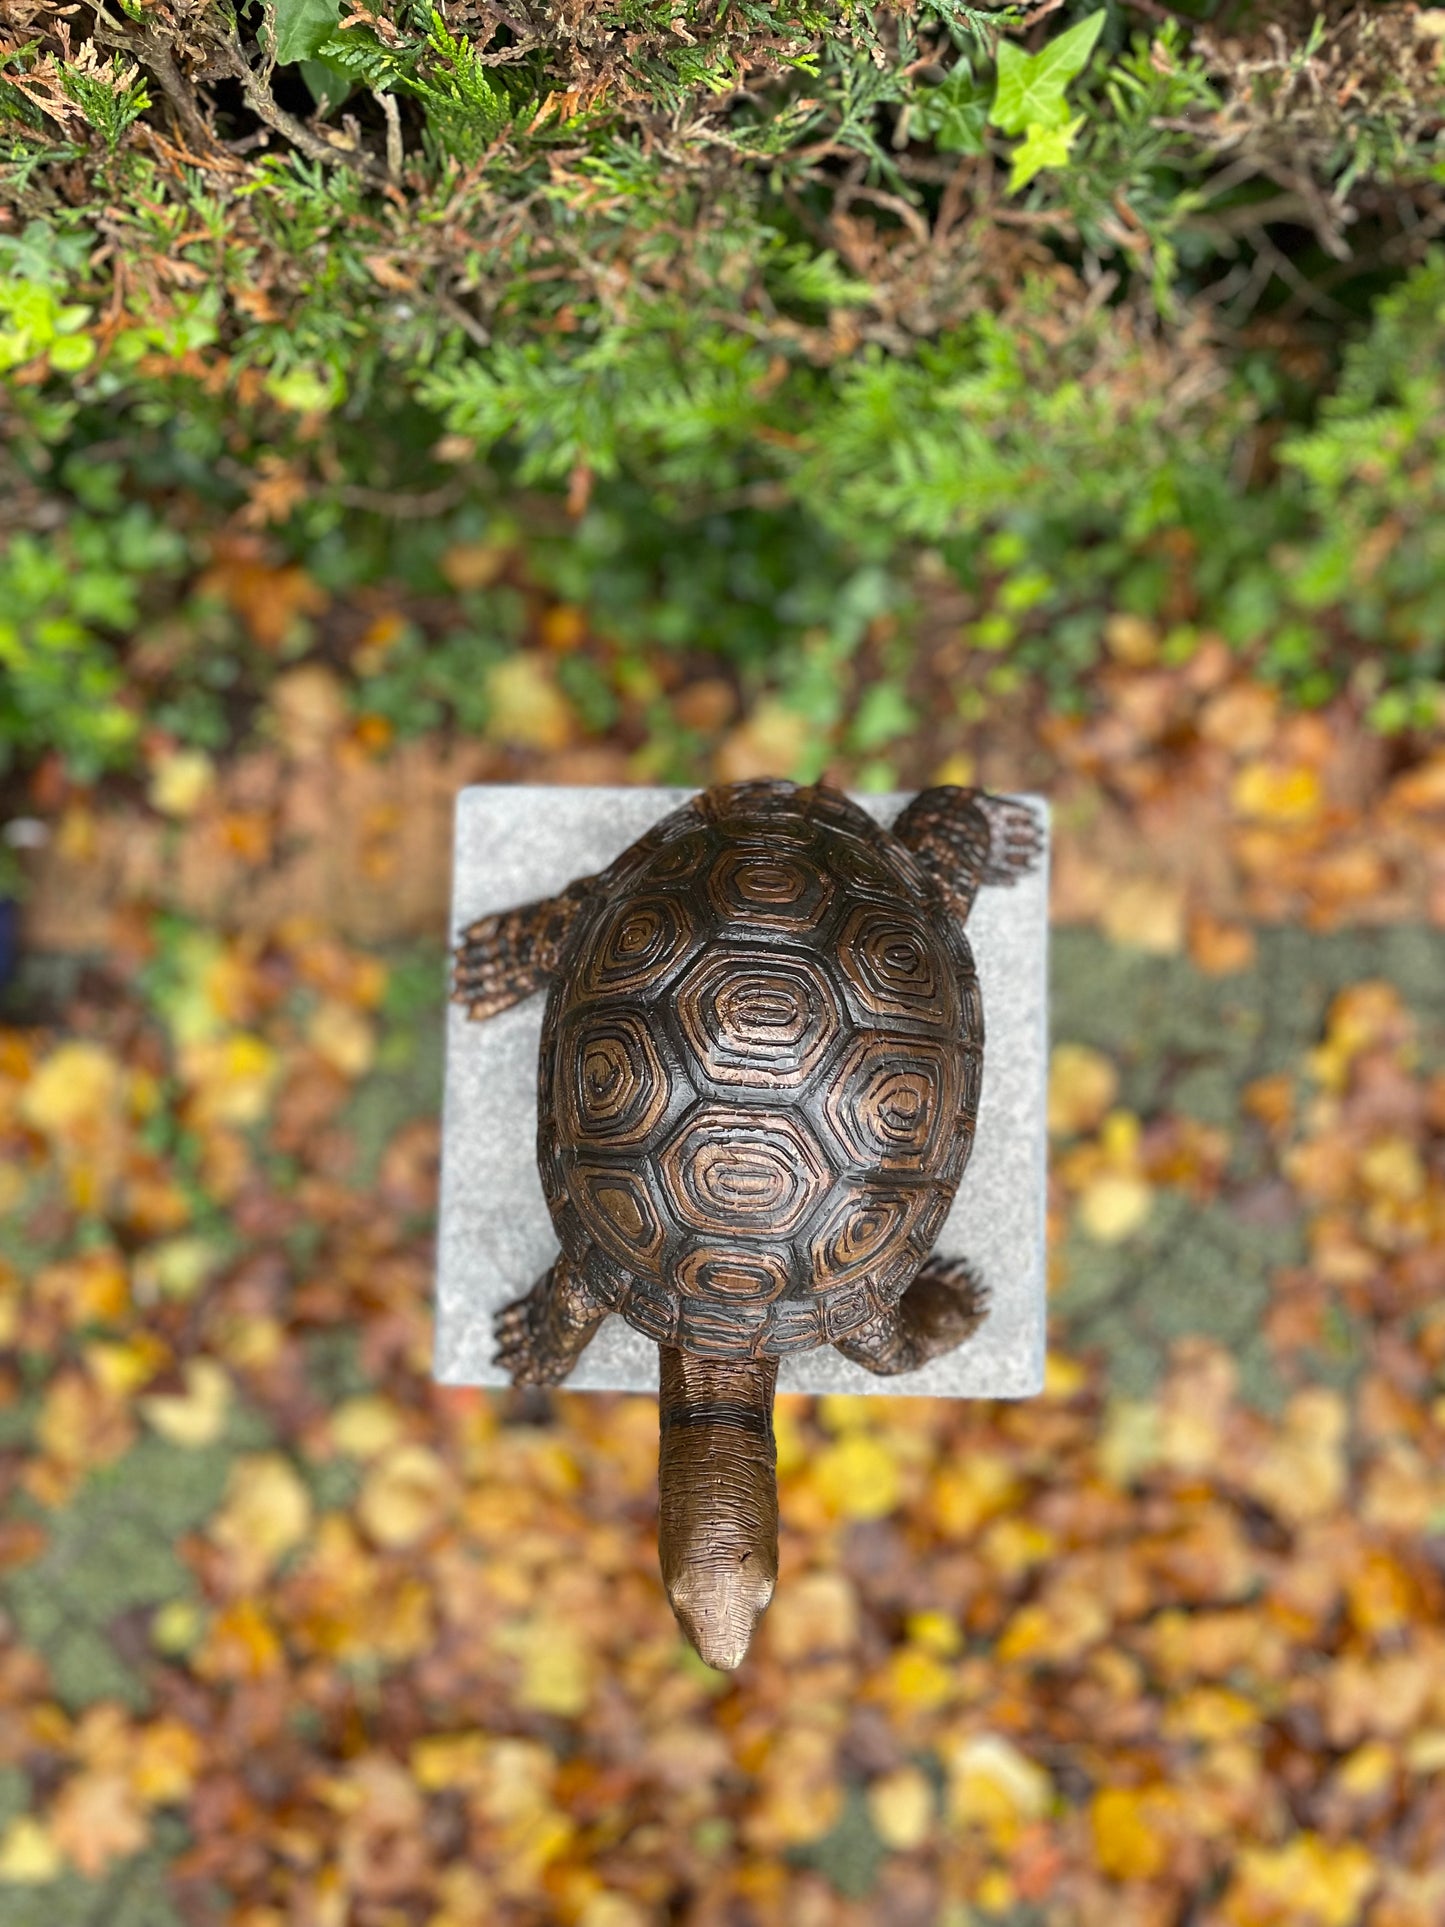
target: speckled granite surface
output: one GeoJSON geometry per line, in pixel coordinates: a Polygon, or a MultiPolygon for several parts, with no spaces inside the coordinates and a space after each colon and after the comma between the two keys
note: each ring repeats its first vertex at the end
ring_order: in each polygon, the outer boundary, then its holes
{"type": "MultiPolygon", "coordinates": [[[[779,1390],[870,1394],[986,1397],[1030,1395],[1042,1386],[1045,1337],[1044,1253],[1047,1048],[1047,869],[1016,886],[981,891],[968,926],[981,976],[987,1039],[977,1137],[971,1161],[936,1250],[973,1259],[992,1291],[990,1315],[969,1344],[910,1375],[880,1379],[825,1348],[782,1360],[779,1390]]],[[[492,1362],[491,1317],[498,1306],[526,1290],[557,1253],[535,1163],[537,1049],[545,997],[541,994],[485,1023],[471,1023],[455,1004],[448,1008],[438,1243],[435,1375],[444,1384],[498,1386],[508,1382],[492,1362]]],[[[576,876],[597,871],[692,791],[476,785],[457,798],[451,937],[480,915],[551,893],[576,876]]],[[[567,1383],[568,1389],[654,1391],[658,1380],[654,1344],[614,1315],[607,1320],[567,1383]]],[[[857,796],[878,821],[891,822],[907,796],[857,796]]]]}

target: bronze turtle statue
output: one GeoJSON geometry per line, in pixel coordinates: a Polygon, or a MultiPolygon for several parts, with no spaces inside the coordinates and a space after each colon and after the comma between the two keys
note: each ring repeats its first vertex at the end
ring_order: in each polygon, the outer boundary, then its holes
{"type": "Polygon", "coordinates": [[[672,1609],[701,1658],[719,1670],[739,1665],[777,1578],[777,1494],[772,1412],[779,1357],[827,1344],[875,1374],[906,1372],[962,1342],[982,1323],[987,1294],[968,1263],[929,1256],[969,1159],[979,1102],[984,1028],[978,979],[964,925],[980,885],[1013,883],[1035,865],[1043,840],[1028,806],[974,789],[938,786],[918,794],[887,830],[836,790],[759,780],[708,789],[668,815],[597,875],[574,880],[559,895],[472,922],[456,948],[453,998],[482,1020],[548,986],[539,1057],[538,1165],[562,1254],[529,1292],[496,1316],[497,1358],[516,1384],[558,1385],[611,1311],[657,1342],[660,1354],[660,1568],[672,1609]]]}

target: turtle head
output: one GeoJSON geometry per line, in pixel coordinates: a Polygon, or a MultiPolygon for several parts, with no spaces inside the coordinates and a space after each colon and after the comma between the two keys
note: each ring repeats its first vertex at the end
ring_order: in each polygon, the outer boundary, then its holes
{"type": "Polygon", "coordinates": [[[746,1656],[757,1620],[771,1600],[776,1578],[754,1546],[740,1550],[709,1544],[698,1549],[698,1555],[686,1559],[667,1587],[670,1604],[691,1644],[706,1664],[720,1671],[733,1671],[746,1656]]]}
{"type": "Polygon", "coordinates": [[[665,1590],[682,1630],[705,1663],[721,1671],[733,1671],[747,1654],[756,1622],[772,1598],[778,1567],[776,1456],[771,1419],[778,1360],[705,1360],[663,1345],[660,1350],[659,1552],[665,1590]]]}

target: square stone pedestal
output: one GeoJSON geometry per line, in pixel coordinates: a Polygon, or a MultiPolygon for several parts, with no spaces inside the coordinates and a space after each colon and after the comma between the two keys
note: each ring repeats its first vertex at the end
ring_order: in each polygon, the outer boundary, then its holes
{"type": "MultiPolygon", "coordinates": [[[[1047,1045],[1047,860],[1016,886],[980,890],[967,927],[980,975],[986,1032],[981,1102],[973,1154],[936,1250],[973,1260],[991,1291],[989,1317],[968,1344],[911,1374],[880,1379],[826,1348],[782,1358],[778,1390],[899,1396],[1024,1397],[1042,1389],[1045,1351],[1045,1206],[1047,1045]]],[[[545,993],[484,1022],[470,1022],[460,1005],[448,1005],[439,1220],[435,1376],[444,1385],[504,1386],[510,1381],[491,1361],[493,1312],[529,1288],[559,1250],[535,1166],[537,1056],[545,993]]],[[[451,942],[476,917],[555,893],[574,877],[597,872],[693,791],[485,785],[462,789],[457,798],[451,942]]],[[[567,1389],[656,1392],[656,1346],[615,1314],[607,1319],[566,1384],[567,1389]]],[[[859,795],[854,801],[886,825],[910,798],[905,795],[859,795]]],[[[1046,819],[1043,799],[1027,798],[1046,819]]]]}

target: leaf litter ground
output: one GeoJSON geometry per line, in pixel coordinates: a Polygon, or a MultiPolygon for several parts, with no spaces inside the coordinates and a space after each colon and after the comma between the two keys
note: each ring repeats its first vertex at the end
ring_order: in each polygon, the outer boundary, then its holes
{"type": "MultiPolygon", "coordinates": [[[[624,729],[592,736],[556,683],[557,656],[585,646],[585,618],[547,615],[486,738],[388,744],[325,666],[302,663],[273,685],[271,743],[219,762],[158,740],[145,799],[37,779],[51,834],[28,912],[34,952],[0,1039],[3,1598],[0,1686],[0,1872],[6,1921],[321,1927],[590,1927],[1026,1923],[1139,1927],[1433,1927],[1445,1914],[1445,883],[1445,756],[1437,742],[1386,754],[1348,705],[1291,717],[1222,650],[1169,670],[1121,629],[1093,716],[1067,722],[1001,699],[975,729],[924,724],[892,751],[897,778],[1047,788],[1057,805],[1048,1389],[1032,1402],[781,1400],[782,1586],[743,1671],[718,1677],[691,1659],[666,1609],[655,1568],[656,1406],[644,1397],[499,1397],[430,1383],[430,1300],[450,797],[465,780],[628,781],[644,775],[624,729]]],[[[786,767],[778,716],[701,677],[664,693],[701,731],[698,778],[786,767]]]]}

